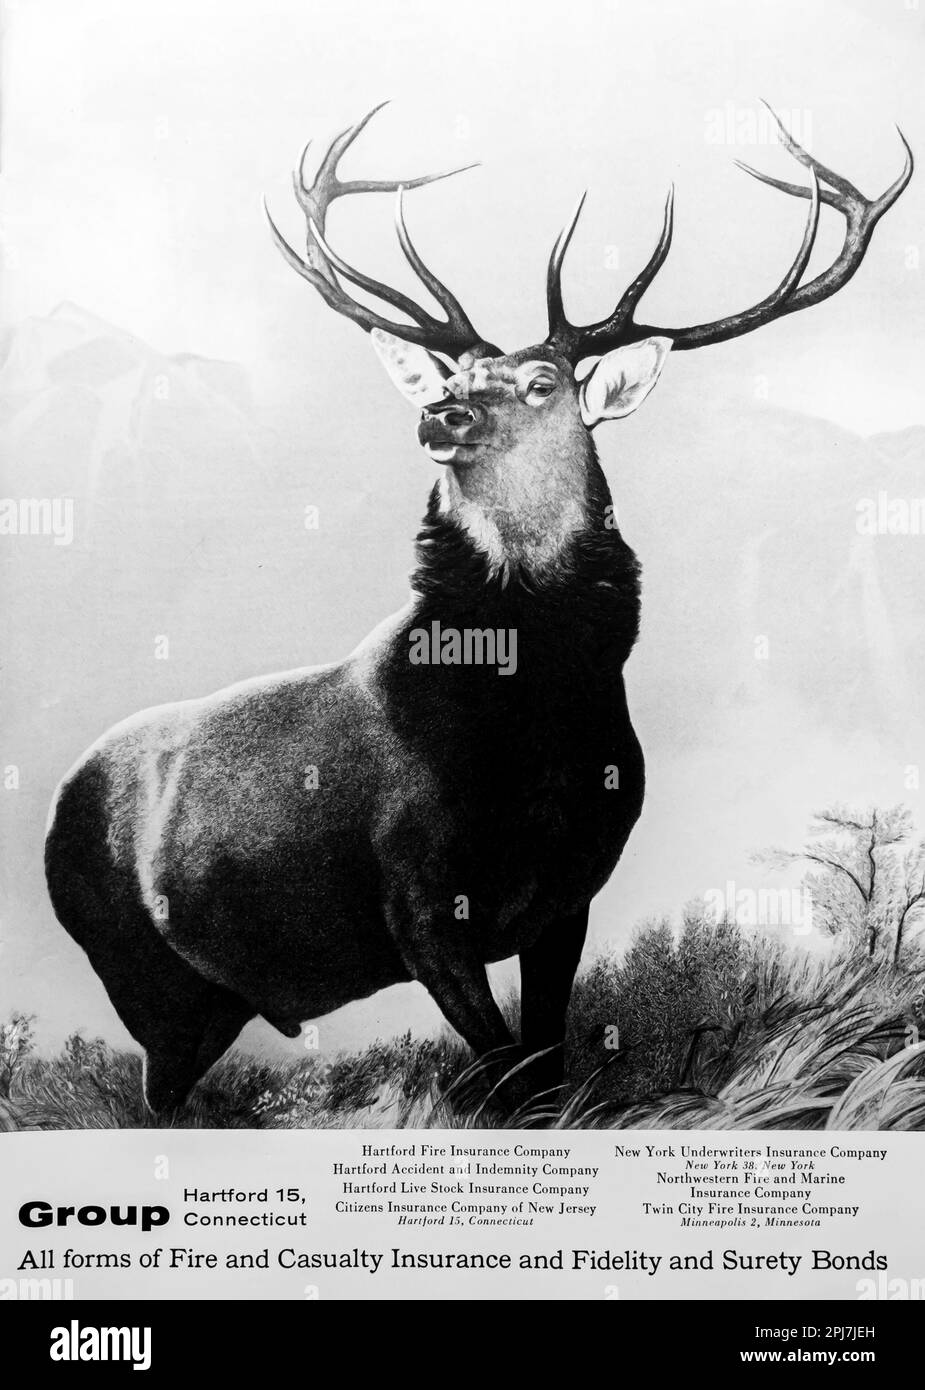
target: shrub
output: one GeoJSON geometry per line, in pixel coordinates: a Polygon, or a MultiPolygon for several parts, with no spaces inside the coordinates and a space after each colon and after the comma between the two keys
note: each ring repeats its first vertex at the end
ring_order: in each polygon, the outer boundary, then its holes
{"type": "MultiPolygon", "coordinates": [[[[899,969],[885,951],[871,958],[845,933],[822,955],[687,910],[677,932],[666,919],[643,925],[623,957],[601,953],[576,982],[569,1021],[568,1084],[559,1100],[533,1097],[504,1112],[489,1091],[509,1063],[475,1061],[456,1035],[378,1040],[358,1053],[274,1062],[231,1051],[204,1077],[171,1123],[189,1128],[454,1128],[512,1126],[733,1129],[925,1128],[925,1044],[918,1041],[925,1024],[922,950],[909,943],[899,969]]],[[[15,1013],[0,1031],[0,1129],[146,1128],[155,1124],[141,1101],[141,1058],[72,1033],[55,1058],[34,1054],[31,1018],[15,1013]]],[[[515,991],[501,1005],[511,1022],[518,1003],[515,991]]]]}
{"type": "Polygon", "coordinates": [[[15,1012],[6,1023],[0,1026],[0,1093],[8,1098],[11,1094],[15,1080],[34,1046],[33,1035],[34,1016],[15,1012]]]}

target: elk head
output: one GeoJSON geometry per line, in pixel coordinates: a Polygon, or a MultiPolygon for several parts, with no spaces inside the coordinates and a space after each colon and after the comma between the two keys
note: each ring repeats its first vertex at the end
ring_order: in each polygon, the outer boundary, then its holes
{"type": "Polygon", "coordinates": [[[442,488],[443,504],[499,561],[543,563],[554,556],[584,519],[589,473],[598,466],[590,432],[599,424],[633,413],[657,383],[668,354],[728,340],[831,296],[852,277],[864,256],[875,225],[905,188],[914,170],[911,150],[899,131],[907,158],[900,176],[878,199],[866,199],[852,184],[807,153],[775,116],[784,146],[809,172],[808,186],[785,183],[737,161],[746,172],[777,189],[809,203],[801,245],[787,273],[769,296],[742,312],[689,328],[669,328],[636,323],[635,310],[666,258],[672,241],[673,190],[668,193],[659,240],[648,262],[607,317],[587,326],[572,325],[565,315],[561,285],[562,265],[584,201],[584,194],[553,248],[547,272],[548,335],[543,342],[508,354],[482,338],[451,291],[425,265],[409,237],[403,210],[404,191],[465,171],[458,169],[408,180],[340,180],[337,163],[381,105],[332,141],[311,183],[305,174],[307,144],[294,174],[295,195],[307,219],[307,253],[304,259],[289,246],[266,210],[274,239],[288,263],[319,292],[327,304],[366,330],[387,371],[404,396],[421,411],[417,438],[434,461],[447,466],[442,488]],[[439,319],[407,295],[357,270],[335,253],[324,236],[329,204],[342,195],[384,191],[397,193],[396,224],[400,245],[411,267],[446,316],[439,319]],[[822,202],[837,210],[846,221],[843,248],[830,267],[801,284],[813,250],[822,202]],[[356,285],[406,316],[411,322],[392,321],[348,295],[341,281],[356,285]]]}

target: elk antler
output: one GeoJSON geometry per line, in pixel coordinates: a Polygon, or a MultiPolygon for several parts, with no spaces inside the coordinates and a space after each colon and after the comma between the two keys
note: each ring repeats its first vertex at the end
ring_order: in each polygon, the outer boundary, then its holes
{"type": "Polygon", "coordinates": [[[585,198],[581,198],[571,220],[558,238],[550,258],[547,281],[549,332],[547,343],[576,364],[581,358],[604,353],[614,347],[654,336],[671,338],[674,351],[691,349],[734,338],[782,316],[820,302],[840,289],[853,275],[862,261],[876,224],[907,186],[914,168],[913,154],[902,132],[898,132],[906,153],[905,168],[893,184],[877,199],[867,199],[850,182],[804,151],[769,106],[787,150],[809,170],[809,187],[778,180],[736,160],[747,173],[781,191],[810,200],[802,243],[787,274],[772,293],[749,309],[708,323],[678,330],[635,323],[634,310],[663,263],[671,245],[673,190],[668,195],[659,243],[644,270],[628,288],[610,317],[583,328],[569,323],[564,312],[561,287],[561,266],[585,198]],[[841,251],[829,268],[801,286],[815,240],[821,202],[833,207],[845,217],[845,240],[841,251]]]}
{"type": "Polygon", "coordinates": [[[295,194],[308,222],[307,256],[304,260],[290,247],[278,229],[264,200],[265,212],[277,246],[289,264],[318,291],[329,306],[359,324],[367,333],[375,328],[456,359],[465,351],[476,351],[481,355],[500,355],[500,350],[482,339],[454,295],[425,265],[411,241],[404,221],[403,192],[465,171],[473,165],[403,181],[381,180],[340,180],[337,170],[339,160],[374,115],[387,103],[379,104],[331,143],[311,184],[306,181],[305,162],[311,142],[305,145],[293,176],[295,194]],[[405,294],[358,271],[341,259],[325,241],[325,217],[330,204],[340,196],[370,192],[396,192],[396,226],[401,247],[414,272],[446,313],[446,321],[438,319],[405,294]],[[408,316],[413,323],[392,322],[351,297],[339,283],[339,275],[408,316]]]}

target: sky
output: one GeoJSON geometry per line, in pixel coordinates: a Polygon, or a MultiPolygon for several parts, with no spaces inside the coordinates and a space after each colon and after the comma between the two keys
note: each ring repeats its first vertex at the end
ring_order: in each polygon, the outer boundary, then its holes
{"type": "MultiPolygon", "coordinates": [[[[925,142],[920,78],[925,47],[925,9],[914,0],[574,0],[566,10],[548,0],[471,0],[463,10],[415,0],[327,4],[269,0],[256,10],[234,0],[170,0],[127,6],[117,0],[8,0],[5,9],[3,139],[4,315],[14,321],[72,299],[168,352],[189,351],[245,362],[286,388],[347,332],[332,323],[319,335],[316,306],[272,250],[258,206],[264,192],[290,235],[299,236],[288,173],[305,139],[338,130],[379,100],[392,100],[352,156],[356,170],[407,174],[480,159],[483,168],[408,199],[412,230],[473,311],[506,344],[538,337],[547,249],[583,186],[592,190],[568,276],[575,310],[593,313],[614,293],[614,250],[626,271],[645,259],[656,236],[667,183],[677,182],[676,244],[646,307],[669,323],[707,319],[761,297],[777,282],[799,243],[803,206],[753,182],[732,165],[736,156],[786,175],[794,166],[781,149],[751,144],[749,119],[763,97],[792,118],[817,153],[872,194],[887,186],[902,165],[894,121],[920,149],[925,142]]],[[[916,359],[923,314],[917,251],[925,188],[919,179],[882,227],[852,294],[827,306],[805,348],[780,328],[714,352],[733,356],[744,385],[763,373],[780,404],[826,416],[862,432],[925,420],[916,359]],[[858,343],[873,344],[880,371],[875,392],[858,343]]],[[[339,246],[376,272],[397,267],[387,198],[370,210],[347,207],[331,215],[339,246]]],[[[820,257],[835,244],[835,218],[820,238],[820,257]]]]}
{"type": "MultiPolygon", "coordinates": [[[[273,249],[260,206],[263,193],[294,245],[302,235],[289,170],[308,137],[322,143],[382,99],[392,100],[345,159],[345,174],[405,177],[479,159],[481,168],[408,196],[407,217],[417,245],[489,337],[511,349],[544,336],[544,274],[549,248],[582,188],[591,191],[565,270],[571,317],[598,318],[652,251],[668,183],[676,183],[675,245],[643,308],[646,320],[679,326],[736,311],[764,296],[780,279],[799,245],[806,206],[747,179],[734,159],[792,178],[795,166],[769,138],[758,98],[768,98],[812,150],[870,194],[880,193],[903,167],[897,122],[916,151],[925,151],[925,10],[910,0],[699,0],[601,0],[435,3],[244,3],[5,0],[3,24],[0,309],[4,326],[17,332],[69,302],[171,358],[190,353],[239,365],[263,440],[256,474],[237,461],[225,495],[213,448],[191,490],[177,527],[196,521],[195,566],[179,545],[172,597],[139,594],[130,554],[100,564],[96,580],[128,625],[188,621],[190,655],[154,677],[101,625],[83,657],[63,616],[47,640],[67,653],[70,690],[22,673],[13,737],[55,749],[57,776],[106,724],[156,699],[195,694],[260,670],[338,657],[402,599],[414,525],[431,479],[413,442],[414,417],[398,399],[357,328],[328,313],[273,249]],[[294,571],[281,537],[292,516],[321,494],[348,523],[332,533],[322,568],[294,571]],[[230,638],[221,589],[249,584],[252,562],[273,586],[236,615],[230,638]],[[227,539],[209,576],[209,535],[249,510],[265,531],[227,539]],[[190,592],[202,578],[217,580],[204,597],[190,592]]],[[[719,645],[704,655],[702,630],[677,615],[686,573],[750,563],[746,541],[723,525],[723,506],[697,488],[735,485],[735,451],[746,438],[767,471],[799,433],[800,458],[813,459],[809,416],[832,424],[817,446],[833,479],[855,436],[925,425],[921,354],[925,319],[918,238],[925,219],[925,182],[920,174],[876,231],[868,256],[849,288],[824,305],[707,352],[678,354],[644,411],[599,441],[629,536],[645,562],[647,628],[629,682],[647,748],[658,752],[645,818],[621,867],[622,933],[641,913],[669,908],[743,861],[747,846],[797,835],[816,789],[891,799],[901,753],[884,754],[877,727],[857,729],[851,746],[783,694],[740,717],[721,768],[707,728],[687,751],[677,731],[684,715],[660,704],[681,658],[711,672],[737,659],[719,645]],[[684,474],[685,450],[693,438],[717,442],[721,463],[684,474]],[[709,825],[686,811],[706,797],[709,825]]],[[[40,930],[26,920],[11,998],[41,972],[41,1007],[115,1037],[108,1003],[54,922],[45,906],[40,930]]],[[[347,200],[330,214],[329,238],[350,261],[412,290],[393,237],[390,199],[347,200]]],[[[331,1035],[348,1044],[408,1018],[407,997],[393,991],[363,1006],[331,1035]]],[[[65,475],[76,445],[65,425],[43,442],[44,460],[65,475]]],[[[839,220],[824,212],[813,268],[837,253],[839,220]]],[[[768,471],[754,482],[750,545],[761,546],[768,471]]],[[[24,454],[5,458],[6,494],[29,490],[24,454]]],[[[832,582],[811,539],[800,543],[809,575],[832,582]]],[[[49,766],[33,793],[39,819],[55,785],[49,766]]],[[[807,491],[799,526],[807,526],[820,494],[807,491]]],[[[170,510],[152,503],[151,526],[170,525],[170,510]]],[[[822,657],[803,652],[813,677],[823,681],[822,657]]],[[[19,875],[19,841],[6,872],[19,875]]]]}

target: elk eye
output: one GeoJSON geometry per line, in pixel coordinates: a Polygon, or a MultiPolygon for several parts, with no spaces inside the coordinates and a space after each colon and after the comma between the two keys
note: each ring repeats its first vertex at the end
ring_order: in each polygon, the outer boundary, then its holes
{"type": "Polygon", "coordinates": [[[546,398],[552,395],[555,388],[553,383],[545,379],[539,379],[532,382],[528,388],[528,394],[542,398],[546,398]]]}

